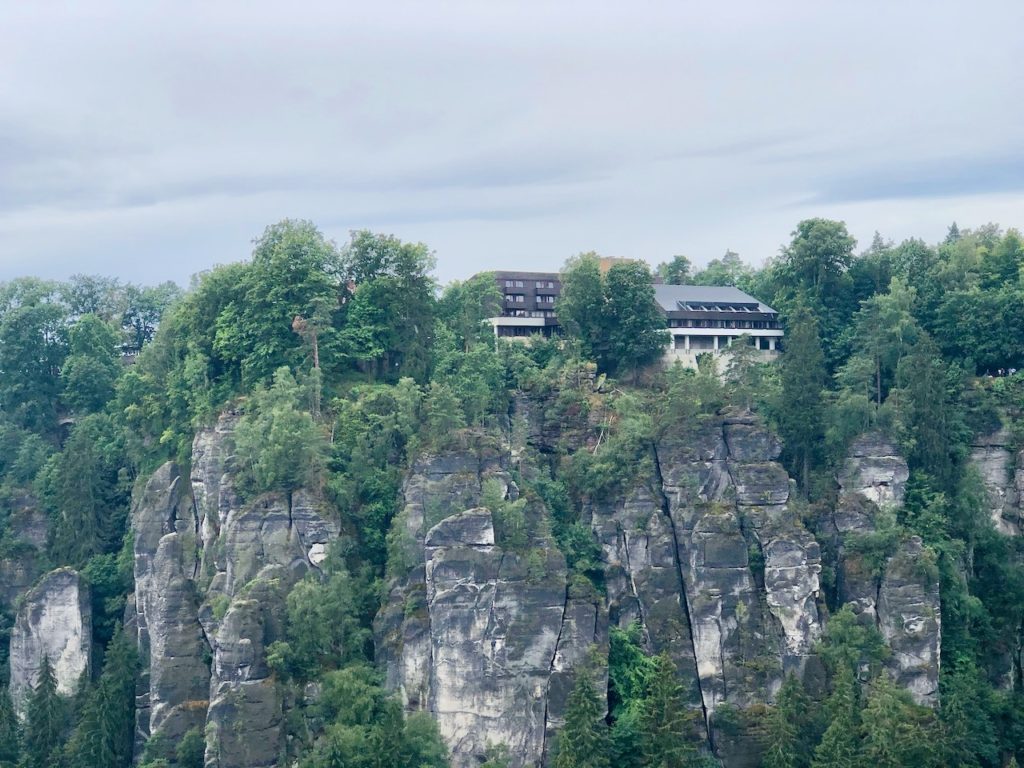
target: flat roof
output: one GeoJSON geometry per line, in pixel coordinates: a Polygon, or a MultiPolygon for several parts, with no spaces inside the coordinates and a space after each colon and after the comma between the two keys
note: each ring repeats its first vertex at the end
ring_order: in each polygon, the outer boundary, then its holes
{"type": "Polygon", "coordinates": [[[777,313],[774,309],[735,287],[728,286],[669,285],[663,284],[654,284],[655,299],[665,312],[675,312],[683,309],[680,304],[696,303],[701,304],[757,304],[757,312],[768,313],[777,313]]]}

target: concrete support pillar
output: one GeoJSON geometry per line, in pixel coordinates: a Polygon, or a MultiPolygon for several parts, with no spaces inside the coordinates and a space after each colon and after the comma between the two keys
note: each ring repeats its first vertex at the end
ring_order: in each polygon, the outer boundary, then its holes
{"type": "Polygon", "coordinates": [[[776,341],[775,337],[769,337],[768,341],[769,343],[769,350],[771,351],[775,351],[776,347],[775,341],[776,343],[776,341]]]}
{"type": "Polygon", "coordinates": [[[684,339],[684,348],[686,352],[690,352],[690,336],[685,334],[684,339]]]}
{"type": "Polygon", "coordinates": [[[719,351],[719,338],[717,334],[713,337],[714,343],[713,341],[714,345],[713,348],[715,352],[719,351]]]}

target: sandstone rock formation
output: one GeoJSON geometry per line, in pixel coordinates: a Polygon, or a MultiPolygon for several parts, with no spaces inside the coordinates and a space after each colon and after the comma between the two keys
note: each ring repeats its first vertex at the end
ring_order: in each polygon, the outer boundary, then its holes
{"type": "Polygon", "coordinates": [[[926,551],[918,537],[898,541],[878,572],[873,570],[856,545],[880,530],[881,515],[890,513],[903,504],[903,493],[909,472],[897,446],[881,433],[870,433],[854,441],[839,479],[841,491],[832,522],[840,545],[839,598],[877,627],[893,652],[887,665],[891,675],[921,704],[936,704],[938,695],[938,679],[941,644],[941,620],[938,576],[930,550],[926,551]]]}
{"type": "Polygon", "coordinates": [[[280,764],[284,747],[283,697],[266,664],[265,646],[282,637],[284,599],[292,584],[324,560],[329,543],[338,537],[338,527],[315,495],[301,489],[289,495],[269,493],[244,504],[234,488],[231,438],[238,416],[227,411],[212,428],[200,431],[194,439],[191,478],[184,478],[175,464],[167,463],[152,476],[131,514],[135,540],[135,593],[133,619],[144,661],[137,707],[137,749],[151,734],[162,733],[171,743],[191,728],[202,728],[207,736],[207,768],[263,768],[280,764]]]}
{"type": "Polygon", "coordinates": [[[979,472],[988,494],[990,514],[993,524],[998,531],[1007,535],[1020,535],[1022,528],[1022,511],[1021,504],[1024,497],[1024,450],[1014,454],[1011,447],[1011,439],[1007,430],[1001,429],[993,433],[976,437],[971,448],[970,461],[979,472]]]}
{"type": "Polygon", "coordinates": [[[506,470],[507,456],[497,449],[422,458],[412,470],[403,488],[405,504],[397,523],[406,548],[406,572],[394,579],[388,603],[377,620],[378,654],[386,668],[390,686],[398,691],[408,709],[430,711],[452,751],[452,765],[461,768],[478,765],[489,742],[508,745],[518,765],[538,765],[544,756],[547,738],[558,724],[571,683],[570,672],[592,645],[605,642],[605,617],[593,599],[567,597],[565,560],[549,540],[535,540],[529,554],[507,550],[496,544],[492,511],[479,506],[485,481],[498,482],[510,500],[518,493],[506,470]]]}
{"type": "Polygon", "coordinates": [[[39,583],[26,594],[11,633],[10,650],[10,692],[17,711],[23,715],[27,696],[38,681],[38,673],[44,657],[48,658],[53,668],[59,693],[70,696],[75,693],[82,674],[90,669],[92,645],[91,603],[89,590],[76,571],[70,568],[60,568],[45,575],[39,583]]]}

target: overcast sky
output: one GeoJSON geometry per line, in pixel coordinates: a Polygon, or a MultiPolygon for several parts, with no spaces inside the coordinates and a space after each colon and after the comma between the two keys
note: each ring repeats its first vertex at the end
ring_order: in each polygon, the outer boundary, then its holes
{"type": "Polygon", "coordinates": [[[452,2],[183,2],[0,0],[0,281],[25,273],[61,278],[76,272],[102,273],[142,282],[179,281],[214,264],[244,259],[264,226],[286,217],[311,219],[340,243],[353,228],[369,228],[426,243],[435,250],[442,282],[488,268],[557,269],[567,257],[584,250],[659,261],[681,252],[700,265],[732,248],[755,265],[776,253],[800,219],[818,215],[845,220],[864,248],[877,228],[886,238],[940,240],[950,222],[1024,227],[1024,2],[916,0],[712,3],[532,0],[452,2]]]}

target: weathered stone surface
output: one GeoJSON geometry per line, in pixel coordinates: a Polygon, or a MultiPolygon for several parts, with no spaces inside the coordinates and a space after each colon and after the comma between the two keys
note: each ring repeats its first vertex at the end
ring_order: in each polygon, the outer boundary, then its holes
{"type": "Polygon", "coordinates": [[[893,441],[880,432],[871,432],[857,438],[850,447],[847,459],[839,478],[842,496],[855,494],[881,507],[901,505],[909,472],[906,461],[893,441]]]}
{"type": "Polygon", "coordinates": [[[197,520],[188,487],[176,464],[168,462],[159,468],[149,480],[130,515],[134,539],[134,622],[142,663],[136,710],[136,749],[140,749],[150,735],[161,731],[171,743],[189,730],[204,725],[209,687],[209,670],[205,660],[210,650],[197,617],[200,602],[195,581],[199,563],[196,546],[197,520]]]}
{"type": "Polygon", "coordinates": [[[231,437],[239,417],[229,411],[210,429],[199,432],[194,440],[191,485],[202,552],[201,580],[208,583],[204,602],[197,612],[205,635],[210,640],[212,661],[207,690],[208,698],[206,768],[258,768],[280,764],[284,748],[283,697],[266,664],[266,646],[283,637],[284,599],[291,587],[326,558],[327,548],[339,535],[339,525],[321,497],[303,488],[289,494],[269,493],[244,503],[235,490],[231,437]]]}
{"type": "Polygon", "coordinates": [[[701,691],[686,592],[683,587],[677,544],[672,520],[665,508],[666,502],[652,477],[649,483],[641,483],[626,492],[623,500],[593,505],[592,525],[603,551],[609,615],[612,624],[624,628],[635,622],[640,623],[648,649],[654,653],[667,652],[675,664],[688,706],[701,712],[697,736],[706,738],[701,691]]]}
{"type": "Polygon", "coordinates": [[[1021,492],[1024,487],[1024,467],[1019,456],[1015,457],[1011,449],[1011,439],[1007,430],[1001,429],[993,433],[976,438],[971,448],[970,461],[980,474],[988,495],[990,516],[996,529],[1006,535],[1021,535],[1021,492]]]}
{"type": "Polygon", "coordinates": [[[10,691],[16,710],[23,715],[27,697],[38,680],[38,673],[44,657],[48,658],[53,669],[59,692],[70,697],[76,691],[81,674],[90,669],[91,649],[91,606],[89,589],[76,571],[70,568],[60,568],[45,575],[39,583],[25,595],[23,604],[17,615],[10,639],[10,691]]]}
{"type": "Polygon", "coordinates": [[[886,561],[880,572],[874,571],[857,549],[848,547],[850,541],[877,532],[877,518],[884,514],[882,505],[896,510],[903,502],[903,486],[907,477],[906,464],[891,441],[875,433],[854,442],[840,479],[841,491],[838,505],[833,517],[839,550],[838,577],[840,602],[850,605],[856,613],[879,630],[892,652],[887,664],[888,672],[921,704],[937,704],[941,635],[939,588],[933,553],[916,536],[900,542],[897,550],[886,561]]]}
{"type": "Polygon", "coordinates": [[[11,609],[19,597],[27,591],[44,572],[44,555],[48,534],[48,519],[46,513],[40,509],[35,499],[28,494],[11,500],[10,516],[7,522],[8,540],[5,557],[0,558],[0,608],[11,609]]]}
{"type": "Polygon", "coordinates": [[[399,692],[407,708],[430,711],[451,751],[454,768],[479,765],[488,743],[505,743],[510,748],[515,766],[538,765],[545,754],[547,738],[558,723],[571,680],[571,670],[592,644],[605,642],[606,618],[593,600],[567,598],[565,558],[546,539],[537,540],[528,554],[507,551],[496,545],[490,511],[479,506],[484,483],[490,481],[505,489],[509,500],[518,492],[504,468],[509,457],[499,451],[488,450],[421,458],[403,485],[405,505],[396,522],[405,540],[408,568],[393,581],[389,600],[376,621],[379,660],[387,666],[388,684],[399,692]]]}
{"type": "Polygon", "coordinates": [[[941,625],[938,572],[933,560],[930,574],[927,557],[919,537],[912,537],[889,559],[879,588],[877,609],[879,629],[892,651],[888,666],[896,682],[905,687],[919,704],[935,705],[938,701],[938,682],[940,665],[941,625]]]}

